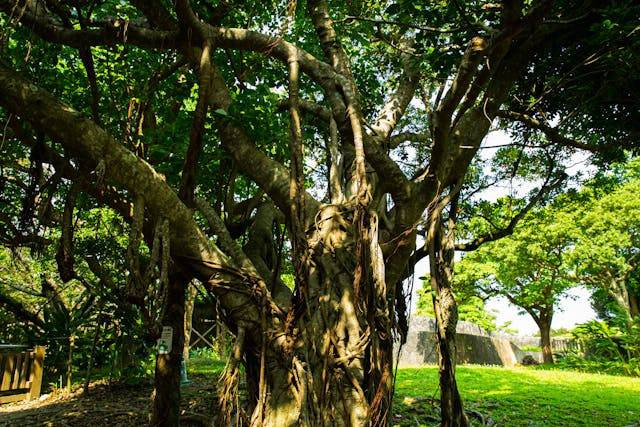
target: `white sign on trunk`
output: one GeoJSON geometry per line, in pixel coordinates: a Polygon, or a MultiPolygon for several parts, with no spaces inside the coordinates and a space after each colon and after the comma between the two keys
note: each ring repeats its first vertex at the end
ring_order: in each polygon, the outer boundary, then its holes
{"type": "Polygon", "coordinates": [[[161,337],[157,341],[157,348],[158,354],[169,354],[172,349],[172,344],[173,328],[165,325],[162,329],[161,337]]]}

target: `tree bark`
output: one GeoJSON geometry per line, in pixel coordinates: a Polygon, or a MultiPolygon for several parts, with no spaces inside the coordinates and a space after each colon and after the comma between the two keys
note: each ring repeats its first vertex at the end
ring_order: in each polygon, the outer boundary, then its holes
{"type": "Polygon", "coordinates": [[[167,304],[162,321],[162,326],[169,326],[173,328],[172,348],[169,354],[157,355],[155,374],[155,385],[152,397],[152,408],[149,426],[179,426],[180,408],[180,371],[182,358],[184,338],[184,312],[185,294],[184,289],[188,280],[178,273],[174,273],[169,276],[167,295],[167,304]]]}
{"type": "Polygon", "coordinates": [[[68,343],[68,354],[66,366],[66,370],[65,387],[68,393],[71,391],[72,382],[73,362],[73,354],[75,346],[75,335],[72,333],[69,338],[68,343]]]}
{"type": "Polygon", "coordinates": [[[187,294],[185,302],[184,329],[184,342],[183,359],[187,362],[189,359],[189,352],[191,333],[192,324],[194,308],[195,304],[195,299],[197,291],[195,285],[192,283],[187,286],[187,294]]]}
{"type": "Polygon", "coordinates": [[[456,352],[455,337],[455,332],[457,321],[457,307],[451,289],[441,289],[437,298],[439,302],[436,311],[437,335],[437,345],[439,356],[439,379],[441,399],[441,427],[457,427],[470,425],[464,411],[461,397],[458,390],[455,375],[456,352]]]}
{"type": "Polygon", "coordinates": [[[454,230],[455,226],[455,212],[457,208],[457,196],[454,196],[448,223],[448,232],[445,232],[442,222],[441,213],[434,212],[431,221],[428,240],[431,283],[437,330],[436,333],[439,358],[439,379],[441,399],[441,426],[452,427],[468,426],[469,422],[464,411],[461,397],[458,390],[455,375],[456,351],[455,336],[458,317],[457,306],[452,288],[453,268],[455,248],[454,230]]]}
{"type": "Polygon", "coordinates": [[[632,318],[638,317],[640,314],[640,305],[638,301],[638,297],[632,292],[629,292],[629,299],[630,313],[632,318]]]}
{"type": "Polygon", "coordinates": [[[551,336],[550,332],[551,328],[551,318],[544,318],[542,316],[538,324],[539,326],[541,337],[541,343],[543,358],[543,362],[546,364],[554,364],[551,342],[551,336]]]}
{"type": "Polygon", "coordinates": [[[630,294],[627,289],[625,284],[616,281],[612,281],[613,285],[608,289],[609,293],[617,303],[619,307],[622,311],[625,317],[627,325],[631,325],[633,322],[633,317],[631,305],[631,301],[630,294]]]}

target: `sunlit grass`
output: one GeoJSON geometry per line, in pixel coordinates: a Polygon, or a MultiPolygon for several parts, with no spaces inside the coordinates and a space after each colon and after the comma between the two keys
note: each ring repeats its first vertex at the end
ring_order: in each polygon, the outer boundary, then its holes
{"type": "MultiPolygon", "coordinates": [[[[488,415],[499,425],[512,426],[623,426],[640,420],[640,379],[624,377],[554,370],[539,370],[532,368],[511,368],[476,366],[458,366],[457,379],[460,391],[467,407],[488,415]]],[[[405,397],[421,398],[438,396],[437,367],[399,368],[396,392],[398,410],[403,411],[402,402],[405,397]]]]}
{"type": "Polygon", "coordinates": [[[210,351],[201,351],[197,352],[193,352],[190,356],[190,358],[187,364],[189,375],[204,375],[217,378],[222,372],[226,363],[218,359],[214,353],[210,351]]]}
{"type": "MultiPolygon", "coordinates": [[[[466,408],[491,417],[498,426],[525,426],[529,427],[556,426],[624,426],[640,421],[640,379],[635,378],[555,370],[544,370],[531,367],[508,368],[467,365],[457,367],[457,380],[466,408]]],[[[437,415],[436,407],[426,408],[433,399],[439,397],[437,370],[435,366],[399,369],[396,385],[394,426],[436,425],[432,417],[437,415]]],[[[217,361],[212,354],[192,356],[189,362],[189,373],[197,375],[218,375],[224,367],[224,362],[217,361]]]]}

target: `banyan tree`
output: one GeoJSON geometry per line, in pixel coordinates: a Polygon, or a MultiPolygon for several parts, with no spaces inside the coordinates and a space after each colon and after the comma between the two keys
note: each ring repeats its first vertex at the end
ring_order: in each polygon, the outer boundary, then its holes
{"type": "Polygon", "coordinates": [[[74,247],[74,219],[83,208],[108,207],[120,217],[128,236],[126,289],[117,289],[123,302],[143,307],[151,333],[157,335],[161,326],[174,327],[172,352],[158,357],[151,424],[176,425],[179,418],[179,380],[185,289],[194,280],[214,297],[234,343],[220,387],[219,404],[209,416],[222,424],[240,421],[257,425],[387,425],[391,422],[396,350],[406,337],[409,293],[405,283],[420,258],[429,256],[438,325],[443,425],[467,425],[454,377],[456,307],[451,285],[452,231],[445,220],[492,128],[512,129],[515,155],[543,147],[558,154],[586,150],[611,157],[637,141],[637,77],[637,5],[630,1],[383,1],[85,0],[1,0],[0,5],[0,102],[3,176],[14,170],[25,182],[2,181],[3,196],[18,204],[3,204],[2,237],[4,244],[34,246],[53,229],[61,280],[71,280],[80,263],[100,274],[100,248],[74,247]],[[240,382],[246,383],[246,400],[235,399],[240,382]],[[19,217],[30,211],[28,225],[19,217]]]}

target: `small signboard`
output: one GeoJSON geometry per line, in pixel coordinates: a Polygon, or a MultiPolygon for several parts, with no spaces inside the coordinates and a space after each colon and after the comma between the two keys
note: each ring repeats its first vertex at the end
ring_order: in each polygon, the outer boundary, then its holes
{"type": "Polygon", "coordinates": [[[158,354],[169,354],[172,349],[172,344],[173,328],[168,326],[163,326],[161,336],[157,341],[157,350],[158,354]]]}

